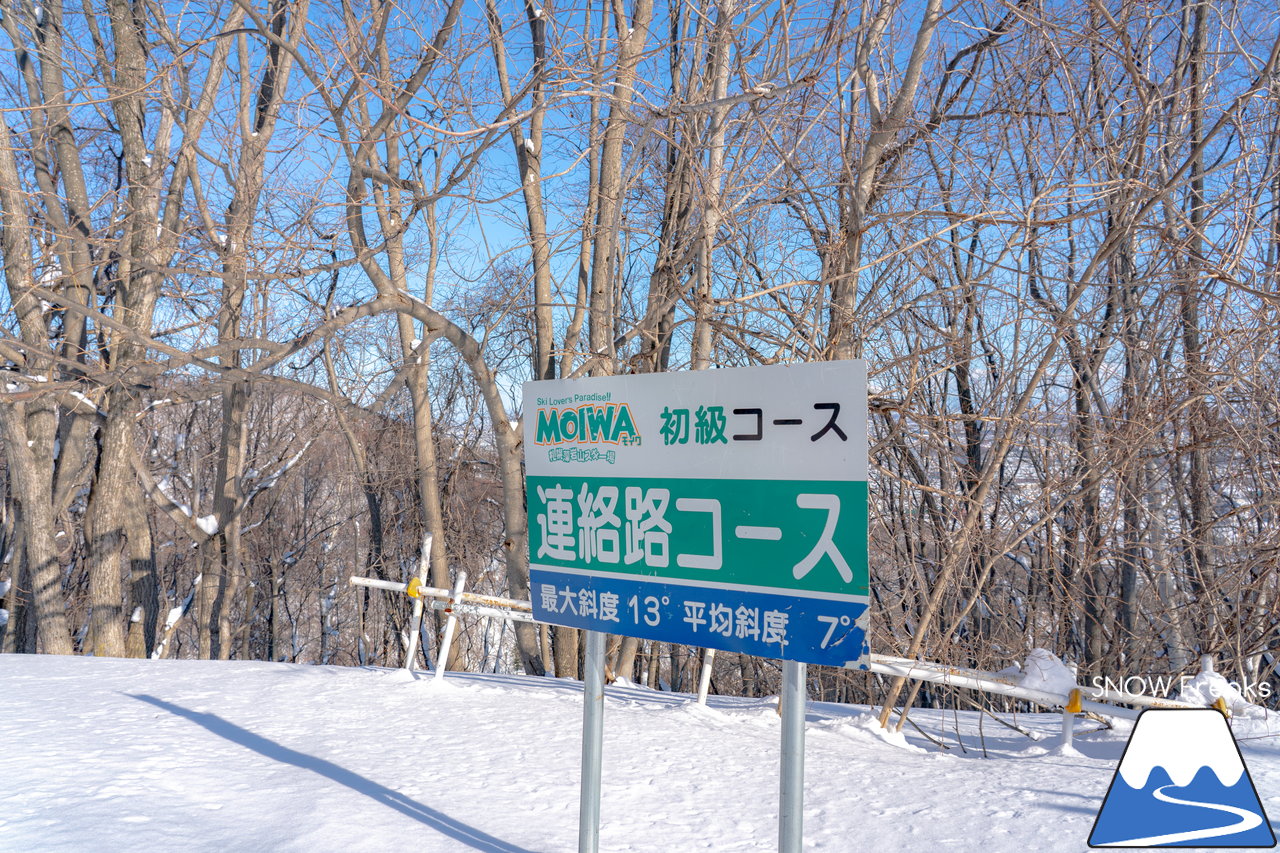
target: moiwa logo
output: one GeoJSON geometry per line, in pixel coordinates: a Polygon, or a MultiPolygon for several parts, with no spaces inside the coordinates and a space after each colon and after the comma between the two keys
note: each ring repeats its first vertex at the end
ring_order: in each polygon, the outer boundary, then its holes
{"type": "Polygon", "coordinates": [[[565,443],[592,445],[604,444],[632,446],[641,444],[641,437],[628,404],[612,402],[612,392],[592,394],[577,394],[556,399],[538,398],[534,441],[538,445],[560,445],[565,443]]]}
{"type": "Polygon", "coordinates": [[[1147,709],[1137,721],[1098,816],[1088,842],[1091,847],[1126,847],[1271,848],[1277,842],[1225,716],[1216,709],[1147,709]]]}

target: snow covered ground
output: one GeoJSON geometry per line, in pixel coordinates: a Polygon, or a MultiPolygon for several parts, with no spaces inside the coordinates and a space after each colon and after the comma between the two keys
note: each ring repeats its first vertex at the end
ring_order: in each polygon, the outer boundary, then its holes
{"type": "MultiPolygon", "coordinates": [[[[148,661],[0,655],[0,851],[576,851],[581,692],[577,682],[509,676],[450,675],[445,684],[395,671],[238,662],[148,661]]],[[[879,736],[866,708],[811,704],[807,733],[805,846],[823,851],[1082,851],[1122,750],[1127,730],[1076,735],[1077,755],[1053,750],[1059,717],[1019,715],[1016,723],[1044,737],[1035,741],[974,713],[916,712],[919,727],[951,748],[944,752],[909,726],[898,744],[879,736]]],[[[601,842],[602,851],[735,851],[776,849],[779,720],[773,701],[712,697],[709,709],[692,704],[690,697],[613,686],[607,690],[601,842]]],[[[1275,826],[1280,814],[1280,737],[1238,734],[1258,793],[1275,826]]]]}

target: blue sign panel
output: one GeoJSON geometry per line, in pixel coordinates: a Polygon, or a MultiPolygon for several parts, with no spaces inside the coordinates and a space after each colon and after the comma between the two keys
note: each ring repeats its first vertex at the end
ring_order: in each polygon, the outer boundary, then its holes
{"type": "Polygon", "coordinates": [[[741,653],[760,657],[795,660],[840,667],[867,654],[863,617],[867,609],[866,600],[800,597],[783,591],[755,591],[738,587],[720,588],[647,580],[625,575],[582,574],[542,569],[535,570],[532,597],[534,616],[538,621],[621,635],[741,653]]]}

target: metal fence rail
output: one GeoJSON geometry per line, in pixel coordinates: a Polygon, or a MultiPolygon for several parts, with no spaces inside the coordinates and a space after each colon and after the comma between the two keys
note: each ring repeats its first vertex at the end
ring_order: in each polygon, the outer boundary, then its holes
{"type": "MultiPolygon", "coordinates": [[[[1011,676],[936,663],[881,655],[871,655],[871,671],[884,675],[906,677],[915,680],[967,688],[1021,699],[1047,707],[1063,706],[1071,702],[1071,694],[1058,694],[1021,686],[1015,678],[1011,676]]],[[[1136,718],[1140,711],[1115,705],[1165,708],[1188,708],[1199,707],[1186,702],[1089,686],[1078,686],[1076,690],[1083,710],[1113,716],[1136,718]]]]}
{"type": "MultiPolygon", "coordinates": [[[[1065,695],[1023,686],[1015,676],[931,662],[874,654],[869,656],[869,670],[874,673],[984,692],[1022,700],[1050,709],[1062,708],[1064,717],[1063,743],[1071,744],[1072,721],[1076,713],[1092,713],[1135,720],[1143,708],[1188,708],[1201,707],[1186,702],[1090,686],[1078,686],[1065,695]]],[[[417,578],[405,583],[353,576],[349,579],[352,585],[402,592],[435,609],[449,611],[451,623],[457,613],[533,623],[531,602],[426,586],[417,578]]],[[[705,704],[713,655],[709,651],[704,657],[698,701],[705,704]]],[[[1215,706],[1226,713],[1225,701],[1219,700],[1215,706]]],[[[1212,661],[1203,659],[1202,668],[1212,669],[1212,661]]],[[[444,644],[440,658],[447,659],[448,646],[444,644]]]]}

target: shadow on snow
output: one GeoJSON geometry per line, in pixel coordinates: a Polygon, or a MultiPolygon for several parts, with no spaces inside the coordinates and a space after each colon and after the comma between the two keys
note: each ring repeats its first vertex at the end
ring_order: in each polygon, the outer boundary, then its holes
{"type": "Polygon", "coordinates": [[[428,826],[446,836],[472,848],[487,853],[532,853],[526,849],[501,840],[459,821],[387,787],[329,761],[291,749],[234,724],[214,714],[193,711],[149,695],[130,694],[132,698],[151,704],[177,716],[185,718],[213,733],[268,758],[314,772],[351,789],[428,826]]]}

